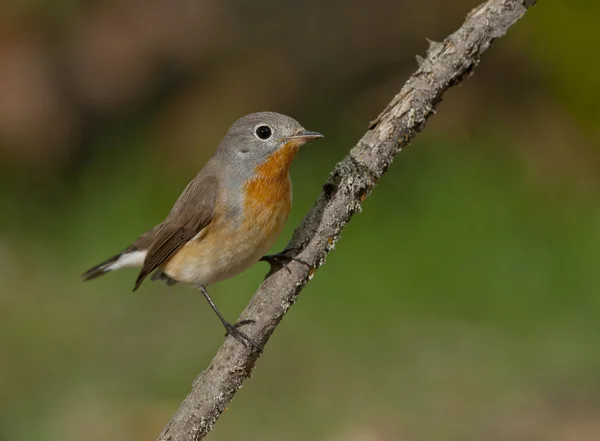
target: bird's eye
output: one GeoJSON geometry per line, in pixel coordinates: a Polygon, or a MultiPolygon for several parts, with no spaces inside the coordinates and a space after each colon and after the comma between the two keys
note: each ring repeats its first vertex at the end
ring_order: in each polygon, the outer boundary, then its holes
{"type": "Polygon", "coordinates": [[[262,140],[266,140],[270,138],[272,134],[272,131],[270,127],[265,125],[260,125],[262,126],[257,127],[255,131],[256,136],[260,139],[262,140]]]}

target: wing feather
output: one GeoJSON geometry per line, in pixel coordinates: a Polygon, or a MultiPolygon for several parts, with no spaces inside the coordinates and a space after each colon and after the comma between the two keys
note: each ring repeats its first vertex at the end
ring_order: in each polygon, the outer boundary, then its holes
{"type": "Polygon", "coordinates": [[[137,290],[145,278],[153,271],[165,263],[186,243],[192,239],[203,229],[210,224],[213,218],[218,186],[216,177],[209,175],[203,176],[201,172],[185,189],[169,214],[158,230],[149,248],[141,270],[136,281],[133,291],[137,290]]]}

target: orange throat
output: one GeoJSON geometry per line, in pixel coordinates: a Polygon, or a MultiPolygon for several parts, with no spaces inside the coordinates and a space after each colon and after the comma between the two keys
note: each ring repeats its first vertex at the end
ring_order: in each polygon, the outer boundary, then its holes
{"type": "Polygon", "coordinates": [[[274,153],[262,164],[256,167],[253,179],[249,180],[246,184],[246,206],[258,204],[270,206],[274,208],[281,204],[287,205],[288,211],[291,204],[291,186],[289,178],[289,171],[291,163],[295,156],[301,144],[298,142],[288,142],[281,148],[274,153]]]}

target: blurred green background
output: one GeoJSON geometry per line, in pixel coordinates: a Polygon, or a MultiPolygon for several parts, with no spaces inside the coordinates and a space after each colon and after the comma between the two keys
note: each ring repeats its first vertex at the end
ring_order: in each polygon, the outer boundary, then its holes
{"type": "MultiPolygon", "coordinates": [[[[223,340],[223,330],[201,296],[191,288],[148,283],[133,295],[134,270],[126,270],[83,285],[78,274],[119,250],[165,216],[186,183],[197,173],[234,119],[252,111],[273,110],[293,115],[307,128],[325,133],[326,139],[302,149],[293,166],[294,209],[277,248],[281,248],[314,201],[334,164],[341,159],[416,67],[414,55],[426,51],[425,37],[440,40],[456,29],[479,0],[365,1],[258,2],[205,0],[7,1],[0,8],[0,439],[54,441],[154,440],[223,340]]],[[[600,440],[600,121],[599,2],[541,1],[485,55],[473,78],[449,92],[425,131],[400,156],[343,234],[342,239],[272,338],[255,371],[207,440],[429,441],[510,440],[600,440]]],[[[237,317],[268,270],[265,263],[211,289],[218,305],[230,320],[237,317]]]]}

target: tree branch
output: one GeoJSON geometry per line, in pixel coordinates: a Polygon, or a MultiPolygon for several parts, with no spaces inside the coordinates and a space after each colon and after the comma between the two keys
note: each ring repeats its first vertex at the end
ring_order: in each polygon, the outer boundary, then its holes
{"type": "MultiPolygon", "coordinates": [[[[369,129],[341,162],[336,165],[314,206],[295,231],[288,247],[302,251],[297,256],[317,268],[324,264],[326,255],[333,247],[341,231],[354,214],[361,209],[361,204],[402,148],[408,145],[416,134],[421,131],[447,89],[466,79],[480,60],[481,55],[495,39],[504,35],[510,26],[520,19],[535,0],[490,0],[470,12],[462,26],[441,43],[430,41],[426,58],[417,57],[418,69],[380,115],[370,123],[369,129]]],[[[260,354],[254,350],[245,348],[237,341],[229,336],[225,341],[207,369],[194,380],[191,391],[159,437],[159,441],[200,440],[209,432],[236,392],[250,375],[260,354]]],[[[314,273],[303,266],[292,262],[290,271],[280,270],[269,274],[242,314],[240,320],[252,319],[256,322],[243,328],[249,336],[264,346],[280,321],[314,273]]]]}

